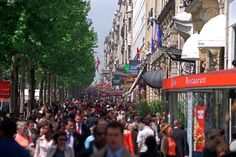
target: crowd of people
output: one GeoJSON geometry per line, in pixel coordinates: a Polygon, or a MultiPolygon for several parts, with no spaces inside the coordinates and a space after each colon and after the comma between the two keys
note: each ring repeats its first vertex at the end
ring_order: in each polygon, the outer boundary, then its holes
{"type": "MultiPolygon", "coordinates": [[[[146,157],[189,157],[189,149],[187,139],[187,133],[184,129],[180,121],[176,120],[172,125],[167,123],[165,114],[157,113],[154,115],[148,114],[144,117],[140,117],[136,109],[135,103],[126,101],[122,98],[116,99],[111,97],[103,98],[90,92],[81,95],[78,100],[68,100],[49,105],[39,105],[39,109],[32,111],[31,117],[25,117],[24,114],[18,114],[2,115],[0,121],[0,156],[4,157],[91,157],[131,157],[135,156],[146,157]]],[[[224,141],[223,133],[219,130],[215,129],[210,133],[203,153],[203,157],[225,157],[234,155],[235,147],[236,142],[232,142],[230,147],[224,141]]]]}

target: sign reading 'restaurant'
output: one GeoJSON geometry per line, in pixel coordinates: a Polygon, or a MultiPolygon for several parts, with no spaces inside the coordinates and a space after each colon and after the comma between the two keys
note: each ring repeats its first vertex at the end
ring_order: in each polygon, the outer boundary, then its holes
{"type": "Polygon", "coordinates": [[[163,80],[163,84],[162,88],[163,90],[182,89],[187,89],[196,88],[207,87],[211,88],[218,87],[236,87],[236,69],[232,69],[230,70],[216,71],[211,73],[195,74],[197,75],[182,76],[171,78],[163,80]]]}
{"type": "Polygon", "coordinates": [[[188,85],[195,84],[206,84],[207,82],[207,78],[194,78],[190,79],[189,77],[186,77],[186,84],[190,84],[188,85]]]}

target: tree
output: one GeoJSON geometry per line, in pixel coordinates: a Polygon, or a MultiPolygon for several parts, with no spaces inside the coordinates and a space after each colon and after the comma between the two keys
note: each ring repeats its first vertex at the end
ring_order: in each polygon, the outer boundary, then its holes
{"type": "MultiPolygon", "coordinates": [[[[53,84],[54,92],[57,92],[57,86],[67,87],[73,85],[82,90],[92,83],[95,73],[95,61],[92,52],[96,44],[96,34],[91,27],[92,22],[86,17],[90,8],[88,1],[80,0],[57,1],[53,0],[41,1],[42,0],[24,1],[17,0],[12,1],[0,2],[0,12],[2,16],[0,18],[0,56],[1,66],[7,67],[6,70],[12,68],[11,80],[12,84],[12,95],[11,100],[12,112],[15,112],[14,107],[17,106],[17,93],[19,89],[18,86],[18,67],[25,65],[28,76],[27,82],[29,85],[30,98],[28,106],[28,110],[29,114],[34,105],[34,93],[37,82],[40,82],[41,90],[44,85],[48,87],[48,91],[50,94],[52,88],[49,86],[54,80],[53,84]],[[57,79],[46,79],[51,77],[57,79]]],[[[20,70],[21,74],[21,78],[26,76],[24,70],[20,70]]],[[[44,96],[46,91],[45,88],[41,92],[40,97],[44,96]]],[[[22,84],[21,88],[25,88],[22,84]]]]}

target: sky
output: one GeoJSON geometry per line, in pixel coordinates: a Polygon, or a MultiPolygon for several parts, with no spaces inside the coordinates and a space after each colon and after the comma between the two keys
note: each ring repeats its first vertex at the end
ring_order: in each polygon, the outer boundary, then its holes
{"type": "MultiPolygon", "coordinates": [[[[97,55],[98,56],[101,62],[100,66],[99,67],[99,71],[101,71],[104,67],[104,42],[105,38],[108,34],[111,29],[114,16],[114,12],[118,9],[117,0],[91,0],[91,10],[89,13],[89,18],[91,18],[93,22],[93,26],[98,36],[98,44],[97,42],[98,49],[97,47],[94,51],[98,53],[94,55],[97,59],[97,55]]],[[[98,80],[99,79],[99,75],[96,71],[96,78],[94,79],[98,80]]]]}

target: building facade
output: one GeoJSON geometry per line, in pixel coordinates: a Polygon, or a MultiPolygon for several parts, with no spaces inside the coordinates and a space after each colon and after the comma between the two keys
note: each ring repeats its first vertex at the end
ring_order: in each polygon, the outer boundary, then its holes
{"type": "Polygon", "coordinates": [[[116,70],[123,65],[128,64],[131,57],[131,53],[132,49],[131,50],[132,42],[132,17],[133,19],[132,12],[133,14],[132,0],[119,0],[118,3],[118,10],[114,13],[114,17],[111,30],[107,37],[106,38],[104,44],[104,53],[105,67],[102,74],[102,78],[106,76],[106,80],[110,83],[112,83],[113,78],[114,80],[114,75],[118,75],[120,74],[116,70]]]}

